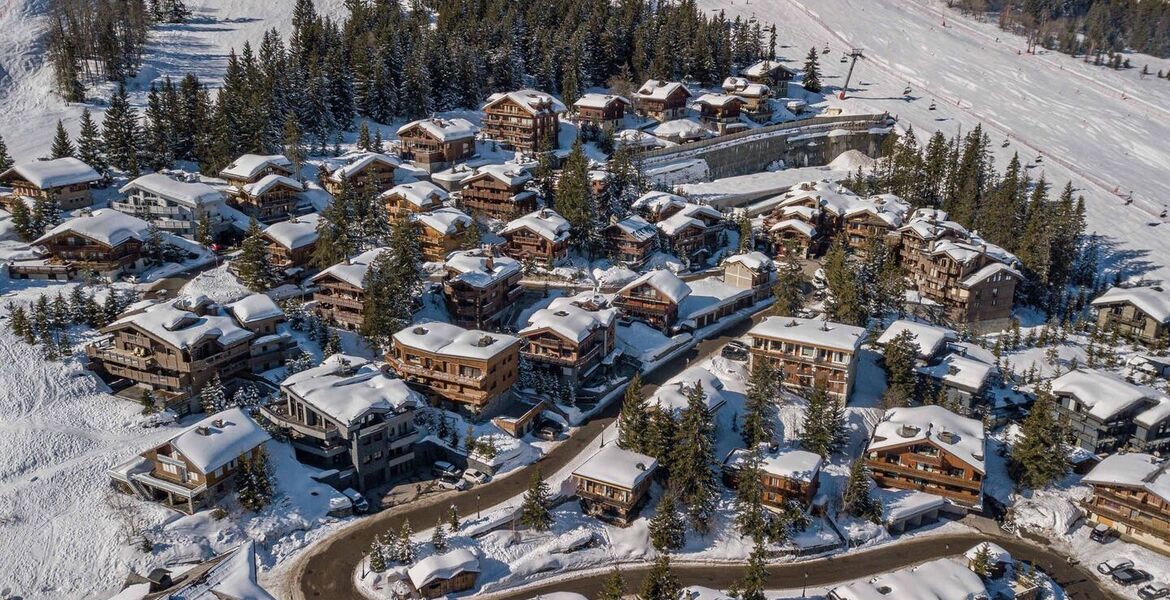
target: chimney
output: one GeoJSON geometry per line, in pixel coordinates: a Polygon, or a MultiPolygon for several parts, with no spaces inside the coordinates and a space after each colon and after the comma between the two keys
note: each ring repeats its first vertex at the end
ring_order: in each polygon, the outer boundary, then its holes
{"type": "Polygon", "coordinates": [[[223,428],[226,426],[226,422],[222,419],[217,419],[213,421],[213,425],[218,428],[223,428]]]}
{"type": "Polygon", "coordinates": [[[202,436],[210,436],[210,430],[205,426],[200,426],[196,428],[196,433],[202,436]]]}
{"type": "Polygon", "coordinates": [[[944,429],[938,433],[938,438],[942,441],[949,444],[953,444],[957,441],[957,437],[955,433],[944,429]]]}

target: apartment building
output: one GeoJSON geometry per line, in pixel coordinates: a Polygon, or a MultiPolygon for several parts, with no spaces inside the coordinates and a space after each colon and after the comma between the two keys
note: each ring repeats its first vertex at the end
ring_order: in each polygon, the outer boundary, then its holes
{"type": "Polygon", "coordinates": [[[476,154],[475,137],[479,130],[470,121],[460,118],[446,118],[432,117],[407,123],[398,129],[397,134],[401,144],[400,157],[429,172],[440,171],[472,157],[476,154]]]}
{"type": "Polygon", "coordinates": [[[506,163],[481,166],[471,175],[462,180],[459,198],[459,205],[471,214],[504,221],[508,221],[520,215],[529,213],[537,208],[537,192],[525,188],[533,177],[528,170],[518,165],[506,163]]]}
{"type": "Polygon", "coordinates": [[[516,260],[502,256],[495,256],[491,249],[481,248],[451,253],[444,264],[445,272],[443,286],[444,298],[453,323],[461,326],[481,328],[499,324],[502,316],[510,310],[523,293],[520,281],[522,274],[521,266],[516,260]]]}
{"type": "Polygon", "coordinates": [[[134,179],[119,190],[125,199],[110,203],[111,208],[147,221],[155,225],[159,230],[190,238],[196,234],[201,220],[206,218],[210,224],[213,235],[217,235],[232,224],[223,216],[225,200],[221,192],[204,183],[179,181],[157,172],[134,179]]]}
{"type": "Polygon", "coordinates": [[[19,201],[25,203],[30,209],[37,198],[45,200],[55,199],[62,210],[74,210],[92,205],[91,187],[103,178],[92,167],[75,158],[66,157],[45,161],[34,161],[22,163],[11,167],[0,174],[0,184],[11,188],[11,193],[0,196],[0,205],[11,212],[12,203],[19,201]]]}
{"type": "Polygon", "coordinates": [[[683,83],[651,79],[645,82],[637,91],[633,98],[635,111],[639,116],[665,122],[686,116],[688,98],[692,98],[692,94],[683,83]]]}
{"type": "Polygon", "coordinates": [[[358,357],[339,354],[326,358],[319,366],[288,376],[281,384],[281,399],[261,408],[260,414],[286,433],[299,461],[324,470],[337,469],[339,486],[352,487],[362,492],[398,480],[414,471],[417,466],[413,447],[419,436],[414,424],[415,411],[425,405],[425,399],[402,380],[392,376],[387,366],[358,357]]]}
{"type": "Polygon", "coordinates": [[[482,108],[484,115],[482,128],[485,136],[500,143],[506,147],[529,153],[542,149],[543,144],[550,143],[552,148],[557,147],[557,135],[559,131],[559,114],[566,112],[566,106],[551,95],[530,88],[516,91],[491,94],[482,108]]]}
{"type": "Polygon", "coordinates": [[[527,326],[517,333],[524,342],[521,352],[535,367],[548,369],[575,385],[582,383],[592,376],[604,362],[612,363],[616,342],[616,309],[603,309],[592,311],[573,304],[562,304],[556,307],[538,310],[529,318],[527,326]]]}
{"type": "Polygon", "coordinates": [[[359,330],[363,321],[365,276],[373,262],[387,248],[376,248],[363,253],[344,262],[329,267],[312,277],[310,281],[319,288],[312,296],[316,311],[319,316],[349,330],[359,330]]]}
{"type": "Polygon", "coordinates": [[[185,297],[158,303],[125,315],[100,330],[102,338],[86,346],[86,354],[94,371],[109,381],[121,379],[129,380],[142,389],[150,389],[160,406],[184,413],[199,410],[197,394],[213,376],[218,375],[225,383],[249,369],[254,333],[242,327],[230,316],[204,296],[185,297]]]}
{"type": "MultiPolygon", "coordinates": [[[[55,226],[30,244],[44,248],[48,255],[47,266],[65,267],[71,274],[94,273],[112,279],[124,274],[138,272],[145,264],[141,254],[143,244],[149,240],[149,224],[142,220],[110,209],[100,209],[90,214],[71,218],[55,226]]],[[[35,270],[14,262],[9,267],[9,275],[14,278],[24,278],[35,275],[35,270]]]]}
{"type": "Polygon", "coordinates": [[[460,210],[449,207],[443,207],[432,211],[414,214],[410,217],[418,234],[419,247],[425,262],[443,262],[450,253],[464,246],[469,230],[473,225],[472,218],[460,210]]]}
{"type": "Polygon", "coordinates": [[[1066,424],[1066,430],[1075,445],[1096,454],[1108,454],[1125,449],[1147,452],[1160,452],[1170,449],[1170,395],[1151,387],[1133,384],[1112,373],[1094,369],[1081,368],[1068,372],[1052,381],[1051,390],[1056,398],[1058,415],[1066,424]]]}
{"type": "Polygon", "coordinates": [[[939,496],[961,507],[978,509],[982,504],[983,482],[986,474],[984,425],[981,421],[956,415],[939,405],[916,406],[889,409],[876,427],[866,450],[865,459],[874,481],[881,487],[920,491],[939,496]]]}
{"type": "MultiPolygon", "coordinates": [[[[763,489],[762,502],[766,508],[782,510],[791,502],[807,511],[811,506],[819,488],[819,481],[823,460],[819,454],[797,449],[787,449],[765,443],[760,446],[759,482],[763,489]]],[[[751,457],[751,450],[741,447],[730,452],[724,460],[721,471],[725,483],[730,487],[737,487],[742,469],[751,457]]]]}
{"type": "Polygon", "coordinates": [[[666,330],[673,326],[679,317],[679,305],[690,293],[690,287],[676,275],[667,270],[659,269],[642,275],[619,290],[612,303],[627,317],[642,320],[653,327],[666,330]]]}
{"type": "Polygon", "coordinates": [[[243,409],[236,407],[206,417],[164,443],[150,449],[128,461],[111,468],[108,473],[115,487],[123,491],[187,514],[215,506],[217,501],[234,489],[234,479],[243,461],[260,455],[270,437],[243,409]]]}
{"type": "Polygon", "coordinates": [[[410,326],[394,334],[392,348],[386,357],[392,368],[405,380],[428,397],[432,403],[464,409],[473,414],[480,414],[491,409],[508,394],[517,377],[520,340],[510,335],[466,329],[440,321],[410,326]]]}
{"type": "Polygon", "coordinates": [[[570,477],[584,513],[621,526],[626,526],[634,520],[645,501],[658,465],[654,458],[621,448],[614,442],[601,448],[574,470],[570,477]]]}
{"type": "Polygon", "coordinates": [[[1119,532],[1123,539],[1140,544],[1164,555],[1170,555],[1170,480],[1165,459],[1146,453],[1133,452],[1110,455],[1100,462],[1081,480],[1092,488],[1092,494],[1080,503],[1089,521],[1113,528],[1119,532]]]}
{"type": "Polygon", "coordinates": [[[1161,286],[1141,286],[1129,288],[1113,287],[1091,302],[1097,310],[1097,324],[1100,329],[1107,331],[1115,330],[1125,337],[1131,337],[1149,344],[1157,344],[1165,342],[1170,324],[1170,293],[1161,286]]]}
{"type": "Polygon", "coordinates": [[[601,129],[609,128],[615,131],[621,129],[627,108],[631,105],[630,101],[622,96],[610,94],[585,93],[573,104],[577,120],[582,123],[590,123],[601,129]]]}
{"type": "Polygon", "coordinates": [[[540,209],[511,221],[497,233],[507,241],[503,247],[505,253],[515,259],[522,261],[530,260],[542,265],[553,265],[566,257],[568,250],[570,234],[570,224],[566,219],[552,209],[540,209]]]}
{"type": "Polygon", "coordinates": [[[750,364],[754,365],[756,360],[770,360],[781,376],[783,386],[806,392],[816,384],[823,385],[830,396],[842,402],[847,402],[852,390],[856,369],[858,350],[867,337],[864,328],[820,320],[795,317],[769,317],[753,327],[748,334],[751,339],[750,364]]]}

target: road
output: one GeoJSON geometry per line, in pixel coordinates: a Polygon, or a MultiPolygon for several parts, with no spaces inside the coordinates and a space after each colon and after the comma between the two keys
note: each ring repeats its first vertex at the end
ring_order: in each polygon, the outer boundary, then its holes
{"type": "MultiPolygon", "coordinates": [[[[1080,566],[1068,564],[1064,557],[1034,545],[1014,539],[972,533],[914,538],[862,552],[812,561],[769,566],[768,589],[799,589],[803,586],[824,587],[888,572],[937,558],[957,555],[983,541],[990,539],[1006,549],[1015,559],[1028,561],[1040,568],[1064,589],[1066,597],[1071,600],[1122,600],[1122,596],[1102,587],[1096,577],[1080,566]]],[[[490,599],[522,600],[557,591],[578,593],[590,598],[596,598],[608,573],[593,573],[577,578],[486,595],[490,599]]],[[[699,585],[722,590],[727,589],[743,574],[740,566],[678,564],[672,569],[684,585],[699,585]]],[[[643,564],[622,569],[629,591],[636,591],[649,566],[643,564]]]]}
{"type": "MultiPolygon", "coordinates": [[[[521,474],[514,474],[461,493],[450,493],[427,499],[424,504],[416,503],[401,505],[358,521],[311,547],[292,569],[290,575],[300,599],[363,600],[364,596],[354,587],[352,575],[372,543],[374,536],[398,528],[406,518],[417,528],[429,527],[447,514],[449,505],[454,504],[461,515],[471,515],[480,510],[487,510],[524,493],[529,479],[521,474]]],[[[613,402],[591,421],[575,430],[570,437],[558,445],[537,464],[544,474],[555,473],[579,455],[617,417],[621,400],[613,402]]],[[[730,340],[744,335],[754,323],[764,318],[762,314],[729,327],[721,335],[701,341],[691,350],[665,363],[643,378],[645,393],[650,394],[660,385],[683,370],[695,360],[715,353],[730,340]]]]}

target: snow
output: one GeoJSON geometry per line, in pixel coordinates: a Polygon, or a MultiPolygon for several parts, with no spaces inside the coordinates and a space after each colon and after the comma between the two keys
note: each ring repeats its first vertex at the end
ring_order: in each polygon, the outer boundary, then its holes
{"type": "Polygon", "coordinates": [[[957,354],[948,354],[937,363],[917,369],[918,372],[933,378],[973,393],[981,389],[993,373],[997,371],[996,366],[957,354]]]}
{"type": "Polygon", "coordinates": [[[567,339],[579,343],[583,341],[594,331],[600,328],[607,328],[614,324],[618,311],[614,309],[604,309],[596,311],[589,311],[572,304],[565,304],[556,308],[549,308],[538,310],[529,318],[527,327],[519,331],[520,337],[548,329],[567,339]]]}
{"type": "Polygon", "coordinates": [[[112,247],[117,246],[131,239],[146,241],[149,236],[149,224],[139,218],[110,209],[99,209],[88,215],[82,215],[67,220],[54,227],[32,243],[34,245],[40,244],[63,233],[70,232],[112,247]]]}
{"type": "Polygon", "coordinates": [[[1170,475],[1167,474],[1165,461],[1150,454],[1132,452],[1110,455],[1098,464],[1082,479],[1082,483],[1125,487],[1142,489],[1165,501],[1170,501],[1170,475]]]}
{"type": "Polygon", "coordinates": [[[648,285],[664,296],[670,301],[678,304],[689,295],[691,291],[689,286],[675,274],[667,270],[657,269],[641,276],[624,286],[618,291],[618,295],[624,295],[643,285],[648,285]]]}
{"type": "Polygon", "coordinates": [[[488,360],[519,345],[519,339],[513,336],[499,333],[491,333],[479,330],[468,330],[448,323],[438,322],[429,322],[424,324],[413,325],[401,330],[393,335],[394,343],[410,349],[417,349],[443,356],[481,360],[488,360]]]}
{"type": "Polygon", "coordinates": [[[692,119],[685,118],[668,121],[656,126],[650,130],[654,136],[671,140],[679,140],[683,141],[699,139],[712,136],[714,134],[700,123],[692,119]]]}
{"type": "Polygon", "coordinates": [[[403,380],[390,377],[384,370],[384,365],[354,356],[338,354],[326,358],[319,366],[291,375],[281,383],[282,388],[297,398],[343,426],[348,427],[371,411],[388,411],[421,406],[425,404],[423,397],[417,392],[409,388],[403,380]]]}
{"type": "Polygon", "coordinates": [[[284,312],[270,297],[264,294],[256,293],[246,297],[225,306],[241,324],[247,324],[257,321],[275,318],[284,318],[284,312]]]}
{"type": "Polygon", "coordinates": [[[444,264],[445,269],[457,273],[449,280],[463,282],[478,288],[485,288],[490,286],[494,283],[520,272],[521,266],[519,262],[509,257],[503,256],[498,257],[490,255],[490,251],[479,249],[451,252],[444,264]]]}
{"type": "Polygon", "coordinates": [[[717,107],[723,107],[734,102],[743,105],[743,100],[736,95],[720,94],[706,93],[695,100],[695,104],[702,104],[717,107]]]}
{"type": "Polygon", "coordinates": [[[714,414],[727,403],[727,396],[724,392],[724,384],[715,373],[706,368],[699,366],[694,366],[686,369],[656,389],[654,393],[648,401],[648,405],[661,407],[673,415],[677,415],[687,408],[689,401],[687,393],[697,385],[701,385],[703,390],[706,409],[710,414],[714,414]]]}
{"type": "Polygon", "coordinates": [[[419,561],[408,570],[408,576],[416,589],[420,589],[433,581],[440,579],[449,579],[461,573],[468,572],[479,572],[480,567],[478,558],[467,549],[456,549],[441,555],[433,555],[419,561]]]}
{"type": "Polygon", "coordinates": [[[449,199],[449,195],[444,189],[429,181],[414,182],[399,184],[381,194],[382,199],[393,197],[401,197],[417,207],[424,208],[445,202],[449,199]]]}
{"type": "Polygon", "coordinates": [[[934,356],[947,342],[956,341],[958,337],[956,332],[948,328],[904,319],[899,319],[890,324],[877,340],[878,345],[883,346],[891,342],[903,332],[908,331],[915,336],[913,342],[918,347],[918,356],[925,359],[934,356]]]}
{"type": "Polygon", "coordinates": [[[196,423],[170,441],[171,446],[202,474],[210,474],[270,439],[269,435],[238,406],[207,417],[196,423]]]}
{"type": "Polygon", "coordinates": [[[291,220],[273,224],[264,229],[264,235],[284,247],[291,250],[315,243],[318,237],[317,228],[321,218],[319,213],[311,213],[307,215],[296,217],[291,220]]]}
{"type": "Polygon", "coordinates": [[[216,302],[224,303],[234,301],[251,294],[253,292],[242,284],[229,268],[229,263],[225,263],[220,266],[201,272],[181,288],[179,295],[189,297],[205,296],[216,302]]]}
{"type": "Polygon", "coordinates": [[[333,170],[328,176],[331,181],[339,182],[349,179],[362,172],[368,167],[376,163],[392,168],[396,168],[401,164],[399,160],[389,155],[372,152],[363,152],[343,158],[348,162],[333,170]]]}
{"type": "Polygon", "coordinates": [[[631,206],[634,210],[644,211],[657,215],[672,209],[679,209],[687,203],[687,199],[681,196],[671,193],[657,190],[647,192],[642,195],[633,202],[631,206]]]}
{"type": "Polygon", "coordinates": [[[299,191],[303,191],[304,187],[301,182],[286,176],[273,174],[269,174],[254,183],[250,183],[243,186],[242,191],[249,196],[255,197],[263,194],[280,185],[299,191]]]}
{"type": "Polygon", "coordinates": [[[614,102],[619,100],[629,107],[630,101],[622,96],[609,94],[591,93],[585,93],[573,105],[578,108],[585,108],[604,109],[614,102]]]}
{"type": "Polygon", "coordinates": [[[688,285],[691,291],[679,304],[678,311],[680,322],[695,320],[720,308],[735,304],[739,301],[752,297],[754,290],[736,287],[726,283],[718,275],[691,281],[688,285]]]}
{"type": "Polygon", "coordinates": [[[465,213],[455,208],[445,207],[433,211],[413,214],[411,218],[444,236],[451,235],[458,231],[460,223],[465,227],[471,226],[472,218],[465,213]]]}
{"type": "Polygon", "coordinates": [[[1151,318],[1163,324],[1170,323],[1170,295],[1161,286],[1144,286],[1128,288],[1113,287],[1092,301],[1094,307],[1102,308],[1115,304],[1131,304],[1151,318]]]}
{"type": "Polygon", "coordinates": [[[672,94],[681,89],[687,97],[692,95],[690,91],[681,83],[653,79],[649,79],[639,88],[635,94],[635,99],[646,100],[664,101],[672,94]]]}
{"type": "Polygon", "coordinates": [[[553,243],[559,243],[568,239],[570,234],[570,224],[566,219],[552,209],[540,209],[513,220],[497,233],[502,236],[523,229],[527,229],[553,243]]]}
{"type": "Polygon", "coordinates": [[[748,77],[762,78],[770,75],[773,70],[782,69],[792,72],[778,61],[765,59],[757,62],[741,70],[741,75],[748,77]]]}
{"type": "Polygon", "coordinates": [[[251,181],[255,179],[260,172],[271,167],[286,173],[292,173],[293,163],[286,156],[278,154],[271,155],[243,154],[220,172],[220,177],[251,181]]]}
{"type": "Polygon", "coordinates": [[[868,451],[901,446],[927,441],[982,473],[986,473],[985,463],[985,439],[983,423],[978,420],[960,416],[938,405],[926,405],[914,407],[898,407],[888,410],[880,423],[875,428],[868,451]]]}
{"type": "Polygon", "coordinates": [[[912,567],[877,576],[870,580],[852,583],[834,588],[831,593],[837,600],[886,600],[890,598],[901,600],[970,600],[986,597],[986,588],[981,578],[964,565],[950,558],[940,558],[912,567]]]}
{"type": "Polygon", "coordinates": [[[992,542],[984,542],[973,547],[964,553],[964,557],[973,561],[984,547],[990,555],[990,562],[993,564],[1011,564],[1013,560],[1009,552],[1000,546],[992,542]]]}
{"type": "Polygon", "coordinates": [[[831,322],[825,320],[796,317],[780,317],[774,316],[767,318],[752,328],[749,335],[823,347],[854,353],[859,349],[867,336],[864,328],[831,322]]]}
{"type": "Polygon", "coordinates": [[[467,185],[471,179],[481,177],[491,177],[513,189],[523,185],[532,180],[533,176],[529,170],[521,166],[514,163],[502,163],[498,164],[491,164],[478,167],[473,175],[467,178],[463,179],[462,184],[467,185]]]}
{"type": "Polygon", "coordinates": [[[653,474],[657,467],[657,462],[654,458],[635,452],[621,448],[616,444],[608,444],[590,456],[572,472],[576,476],[608,484],[628,490],[633,490],[642,482],[653,474]]]}
{"type": "Polygon", "coordinates": [[[641,217],[636,215],[632,215],[616,222],[612,225],[618,227],[621,231],[634,240],[639,242],[643,242],[652,238],[657,234],[654,226],[641,217]]]}
{"type": "Polygon", "coordinates": [[[1135,405],[1151,399],[1151,390],[1147,390],[1128,382],[1116,375],[1095,369],[1076,369],[1061,376],[1052,381],[1051,388],[1054,394],[1072,396],[1082,405],[1088,409],[1089,414],[1103,422],[1107,422],[1115,415],[1135,405]]]}
{"type": "Polygon", "coordinates": [[[170,345],[184,350],[192,348],[207,339],[215,339],[220,344],[226,347],[251,338],[253,333],[238,326],[231,317],[214,314],[199,316],[185,308],[185,304],[192,297],[184,297],[175,300],[160,302],[140,312],[120,318],[107,327],[104,331],[111,331],[125,327],[133,327],[161,340],[170,345]]]}
{"type": "Polygon", "coordinates": [[[774,261],[769,257],[763,253],[758,251],[751,251],[744,253],[734,255],[725,259],[725,263],[731,263],[740,264],[754,271],[767,271],[774,268],[774,261]]]}
{"type": "Polygon", "coordinates": [[[444,118],[434,117],[410,122],[397,129],[397,133],[399,137],[415,127],[421,128],[431,137],[441,142],[445,142],[474,137],[478,131],[477,127],[468,120],[460,118],[444,118]]]}
{"type": "Polygon", "coordinates": [[[675,214],[668,218],[658,222],[656,225],[661,232],[667,236],[674,236],[689,228],[705,229],[705,225],[702,221],[688,216],[680,212],[675,214]]]}
{"type": "Polygon", "coordinates": [[[362,253],[344,262],[329,267],[313,277],[312,281],[316,282],[326,277],[331,276],[360,289],[364,289],[364,279],[369,268],[382,252],[389,252],[389,248],[375,248],[362,253]]]}
{"type": "Polygon", "coordinates": [[[817,233],[816,228],[810,224],[804,221],[796,219],[785,219],[774,224],[770,229],[771,232],[777,232],[790,229],[795,231],[807,238],[811,239],[815,237],[817,233]]]}
{"type": "MultiPolygon", "coordinates": [[[[812,482],[818,477],[824,462],[821,456],[815,453],[796,449],[780,449],[774,452],[768,450],[766,444],[761,444],[762,448],[760,468],[767,474],[792,480],[804,482],[812,482]]],[[[749,458],[750,454],[747,449],[741,448],[733,451],[724,462],[725,466],[738,466],[742,464],[749,458]]]]}
{"type": "Polygon", "coordinates": [[[970,287],[993,277],[1003,274],[1012,276],[1021,281],[1025,278],[1019,270],[1002,263],[992,263],[980,269],[966,278],[960,281],[961,287],[970,287]]]}
{"type": "Polygon", "coordinates": [[[92,183],[101,179],[100,175],[89,165],[73,157],[66,157],[51,160],[26,162],[15,165],[0,175],[0,181],[11,180],[14,176],[28,181],[38,188],[44,190],[79,184],[92,183]]]}
{"type": "Polygon", "coordinates": [[[483,107],[484,111],[505,98],[515,103],[523,109],[534,115],[544,114],[548,112],[561,113],[566,111],[566,107],[555,96],[533,89],[524,89],[516,91],[496,93],[489,96],[483,107]]]}
{"type": "Polygon", "coordinates": [[[199,206],[222,203],[223,195],[219,191],[204,183],[191,183],[178,181],[160,173],[151,173],[134,179],[126,185],[119,189],[119,193],[126,194],[136,191],[140,191],[193,208],[199,206]]]}

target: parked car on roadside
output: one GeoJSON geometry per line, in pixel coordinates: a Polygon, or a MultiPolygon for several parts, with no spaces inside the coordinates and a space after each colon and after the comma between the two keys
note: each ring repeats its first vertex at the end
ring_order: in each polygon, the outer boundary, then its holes
{"type": "Polygon", "coordinates": [[[431,471],[433,476],[437,478],[441,478],[445,476],[450,476],[458,478],[461,474],[459,469],[452,464],[446,461],[434,461],[431,471]]]}
{"type": "Polygon", "coordinates": [[[1138,589],[1138,595],[1144,600],[1156,600],[1170,596],[1170,586],[1165,583],[1157,582],[1150,582],[1138,589]]]}
{"type": "Polygon", "coordinates": [[[1104,575],[1109,575],[1118,570],[1126,568],[1131,568],[1135,565],[1132,560],[1120,558],[1112,558],[1098,564],[1096,568],[1098,572],[1104,575]]]}
{"type": "Polygon", "coordinates": [[[439,486],[444,489],[459,491],[464,491],[471,488],[471,483],[461,477],[453,475],[445,475],[438,478],[437,481],[439,486]]]}
{"type": "Polygon", "coordinates": [[[737,340],[732,340],[723,347],[720,354],[724,358],[737,361],[744,361],[748,360],[749,354],[749,350],[746,344],[737,340]]]}
{"type": "Polygon", "coordinates": [[[360,514],[368,512],[370,508],[369,502],[357,491],[351,488],[347,488],[341,492],[345,496],[350,500],[354,512],[360,514]]]}
{"type": "Polygon", "coordinates": [[[1090,533],[1090,539],[1100,543],[1106,543],[1119,537],[1119,532],[1113,528],[1103,524],[1097,524],[1090,533]]]}
{"type": "Polygon", "coordinates": [[[492,478],[488,474],[477,469],[469,468],[464,471],[462,475],[463,479],[473,484],[483,484],[488,482],[492,478]]]}
{"type": "Polygon", "coordinates": [[[1111,575],[1114,581],[1124,586],[1132,585],[1146,582],[1151,580],[1152,576],[1147,571],[1130,567],[1115,570],[1111,575]]]}

